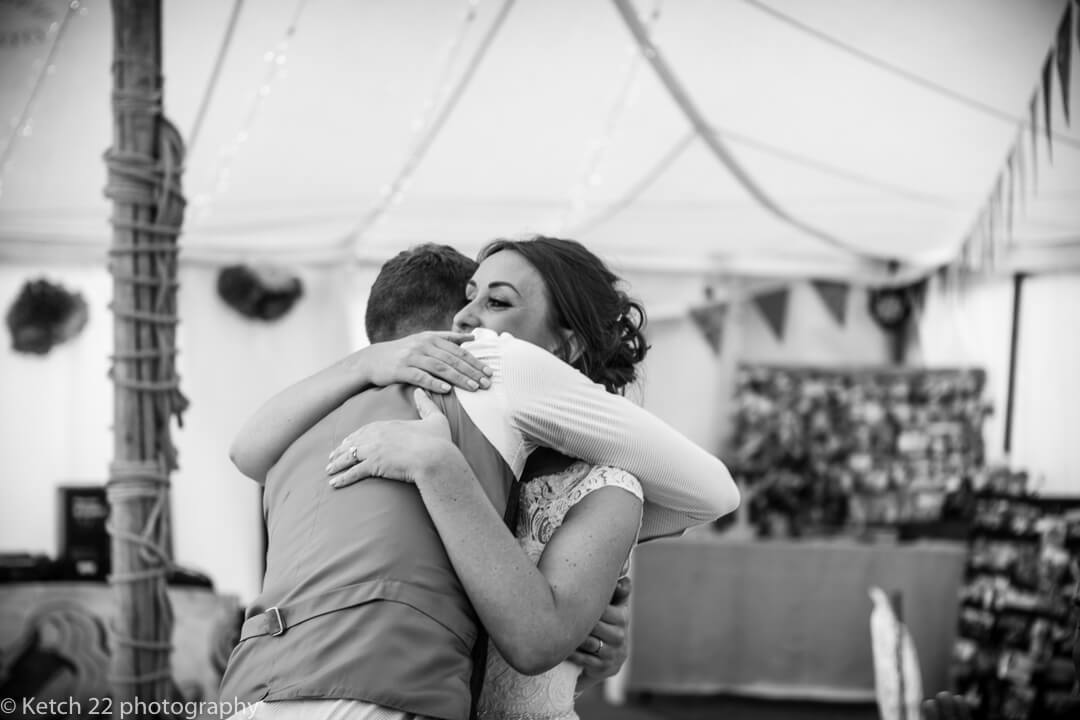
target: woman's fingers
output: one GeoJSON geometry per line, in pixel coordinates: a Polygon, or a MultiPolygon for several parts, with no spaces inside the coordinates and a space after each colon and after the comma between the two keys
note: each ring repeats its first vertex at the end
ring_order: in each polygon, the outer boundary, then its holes
{"type": "Polygon", "coordinates": [[[363,462],[352,466],[346,470],[330,476],[328,483],[335,488],[341,488],[355,483],[371,475],[367,473],[363,462]]]}
{"type": "Polygon", "coordinates": [[[486,364],[480,361],[456,344],[435,338],[433,343],[418,350],[411,362],[411,364],[459,387],[471,390],[489,387],[491,370],[486,364]]]}
{"type": "Polygon", "coordinates": [[[379,423],[373,423],[355,431],[344,438],[341,442],[330,454],[326,472],[331,475],[349,468],[362,460],[363,456],[359,454],[359,449],[370,441],[379,437],[379,423]]]}
{"type": "Polygon", "coordinates": [[[350,436],[332,452],[326,470],[327,474],[332,475],[339,473],[359,463],[364,458],[359,453],[358,443],[360,439],[350,436]]]}

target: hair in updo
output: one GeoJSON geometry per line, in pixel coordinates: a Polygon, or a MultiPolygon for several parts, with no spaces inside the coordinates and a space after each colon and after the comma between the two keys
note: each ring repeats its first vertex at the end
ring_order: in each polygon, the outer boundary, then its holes
{"type": "Polygon", "coordinates": [[[643,331],[647,318],[643,306],[620,289],[621,280],[595,255],[576,241],[537,235],[523,240],[498,239],[486,246],[477,258],[480,262],[498,252],[507,251],[517,252],[535,268],[543,280],[551,303],[554,329],[572,329],[580,344],[580,353],[572,361],[573,347],[567,343],[555,353],[595,382],[603,384],[609,392],[622,392],[637,376],[637,367],[649,349],[643,331]]]}

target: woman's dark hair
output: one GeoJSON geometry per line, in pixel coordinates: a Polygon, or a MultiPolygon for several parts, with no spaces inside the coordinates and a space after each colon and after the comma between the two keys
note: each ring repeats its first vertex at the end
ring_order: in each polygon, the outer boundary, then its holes
{"type": "MultiPolygon", "coordinates": [[[[553,311],[552,320],[556,329],[565,328],[572,330],[578,339],[581,352],[571,364],[595,382],[601,383],[611,392],[621,392],[636,376],[636,365],[644,358],[649,347],[643,332],[647,317],[643,306],[618,287],[621,281],[598,257],[576,241],[543,236],[535,236],[524,240],[498,239],[487,245],[479,254],[478,262],[500,251],[516,251],[535,268],[545,283],[553,311]]],[[[565,346],[556,353],[569,362],[571,347],[565,346]]]]}

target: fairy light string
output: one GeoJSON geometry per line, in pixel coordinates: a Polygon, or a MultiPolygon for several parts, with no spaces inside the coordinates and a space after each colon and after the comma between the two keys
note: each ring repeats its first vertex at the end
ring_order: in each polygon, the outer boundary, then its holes
{"type": "Polygon", "coordinates": [[[31,136],[33,129],[32,114],[47,78],[55,72],[55,61],[71,21],[75,16],[86,16],[87,9],[80,0],[70,0],[60,21],[52,22],[45,35],[53,34],[53,38],[45,58],[41,63],[37,74],[31,85],[30,91],[19,114],[13,117],[10,124],[11,129],[0,155],[0,195],[3,191],[3,180],[19,138],[31,136]]]}
{"type": "MultiPolygon", "coordinates": [[[[249,139],[267,99],[271,93],[275,83],[284,77],[290,45],[295,37],[300,21],[310,0],[298,0],[284,35],[273,47],[264,53],[263,60],[266,65],[262,80],[253,95],[243,122],[231,141],[220,148],[216,169],[213,174],[212,188],[210,192],[197,196],[193,202],[201,219],[210,214],[214,198],[227,192],[229,188],[233,165],[242,147],[249,139]]],[[[239,7],[234,5],[233,18],[239,11],[239,7]]],[[[226,35],[226,43],[231,36],[231,32],[226,35]]],[[[222,53],[227,52],[227,43],[222,53]]]]}
{"type": "MultiPolygon", "coordinates": [[[[516,0],[503,0],[493,20],[457,80],[444,90],[436,90],[435,98],[443,98],[441,105],[434,100],[429,104],[433,109],[428,120],[420,119],[413,124],[415,136],[409,152],[395,177],[387,184],[383,186],[380,197],[359,222],[342,240],[342,245],[355,248],[369,230],[382,220],[391,208],[401,203],[411,179],[455,108],[462,98],[514,5],[516,0]]],[[[470,2],[462,32],[475,19],[475,3],[470,2]]],[[[448,71],[443,77],[449,77],[448,71]]]]}
{"type": "MultiPolygon", "coordinates": [[[[568,226],[580,224],[586,212],[589,192],[602,184],[602,169],[616,133],[633,103],[639,83],[642,60],[636,44],[632,43],[627,47],[627,59],[613,103],[607,114],[601,134],[591,142],[586,151],[578,177],[571,190],[567,204],[559,222],[559,233],[565,232],[568,226]]],[[[656,0],[643,25],[651,34],[660,18],[663,0],[656,0]]]]}

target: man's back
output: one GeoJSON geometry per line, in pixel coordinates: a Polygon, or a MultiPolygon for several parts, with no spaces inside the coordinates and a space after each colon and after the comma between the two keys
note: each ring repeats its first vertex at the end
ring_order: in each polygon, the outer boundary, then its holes
{"type": "MultiPolygon", "coordinates": [[[[392,386],[355,395],[297,439],[268,474],[264,498],[269,540],[264,589],[249,612],[240,643],[234,651],[222,683],[221,698],[246,701],[312,698],[351,698],[436,717],[461,718],[468,713],[470,664],[469,657],[476,635],[476,618],[415,486],[376,477],[338,491],[328,485],[325,470],[328,455],[350,431],[375,420],[416,418],[408,387],[392,386]],[[283,623],[286,632],[275,635],[283,623]]],[[[501,513],[514,475],[452,397],[439,399],[455,439],[501,513]]]]}

